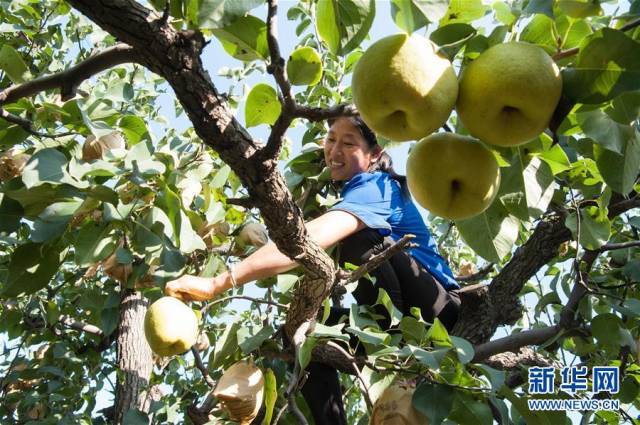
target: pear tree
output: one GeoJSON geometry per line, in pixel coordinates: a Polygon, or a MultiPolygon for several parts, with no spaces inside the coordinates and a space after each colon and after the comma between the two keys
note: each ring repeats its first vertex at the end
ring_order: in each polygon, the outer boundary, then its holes
{"type": "MultiPolygon", "coordinates": [[[[219,0],[0,0],[0,423],[86,424],[211,423],[295,424],[313,422],[300,391],[309,361],[323,362],[340,370],[349,424],[384,423],[390,406],[402,406],[401,416],[431,423],[490,424],[631,423],[640,411],[640,1],[560,0],[391,0],[387,3],[370,0],[233,1],[219,0]],[[325,321],[330,305],[346,304],[354,282],[376,267],[375,260],[358,267],[336,268],[335,250],[324,251],[309,237],[304,224],[336,203],[340,195],[324,165],[321,144],[328,119],[357,114],[354,102],[380,90],[378,76],[355,92],[359,61],[374,42],[395,34],[397,39],[424,40],[425,46],[448,71],[447,90],[490,90],[458,116],[452,93],[443,93],[446,122],[437,123],[435,140],[462,140],[482,148],[482,155],[451,155],[450,169],[466,177],[486,169],[491,195],[474,215],[441,213],[443,204],[424,211],[427,223],[461,284],[462,315],[450,334],[438,320],[427,324],[418,313],[403,318],[382,290],[377,301],[389,311],[394,331],[378,328],[372,308],[352,305],[349,320],[330,327],[325,321]],[[187,273],[211,277],[231,267],[268,239],[300,266],[287,273],[246,285],[210,301],[179,306],[194,326],[179,336],[181,348],[154,355],[143,333],[147,309],[163,296],[164,283],[187,273]],[[545,121],[518,143],[492,143],[504,122],[481,121],[482,132],[464,118],[484,104],[510,118],[523,111],[545,121]],[[530,90],[537,82],[512,71],[531,68],[512,44],[527,45],[557,70],[561,91],[530,90]],[[529,402],[551,399],[594,402],[587,406],[604,406],[605,400],[616,408],[534,410],[529,402]],[[617,387],[596,388],[595,367],[615,368],[617,387]],[[539,370],[548,370],[554,380],[543,395],[534,381],[539,370]],[[460,78],[482,65],[487,69],[480,78],[463,85],[460,78]],[[487,60],[494,48],[514,61],[487,60]],[[586,370],[579,385],[570,366],[586,370]],[[346,343],[352,339],[364,348],[364,357],[346,343]],[[521,102],[500,104],[512,94],[521,102]]],[[[423,151],[418,142],[430,134],[414,134],[402,143],[381,137],[380,141],[397,161],[406,161],[406,150],[423,151]]],[[[408,246],[404,238],[383,254],[383,259],[408,246]]],[[[405,165],[422,175],[421,162],[405,165]]],[[[173,315],[159,316],[170,325],[173,315]]]]}

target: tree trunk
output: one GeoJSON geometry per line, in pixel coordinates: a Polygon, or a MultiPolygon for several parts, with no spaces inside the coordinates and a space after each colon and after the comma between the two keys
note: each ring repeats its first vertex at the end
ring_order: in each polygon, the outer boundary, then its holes
{"type": "Polygon", "coordinates": [[[144,336],[143,320],[148,306],[148,301],[140,292],[124,289],[120,307],[119,333],[117,341],[117,357],[118,367],[122,375],[118,380],[116,392],[115,415],[115,424],[122,424],[125,414],[132,409],[147,413],[150,405],[147,395],[150,375],[153,367],[153,363],[151,350],[144,336]]]}

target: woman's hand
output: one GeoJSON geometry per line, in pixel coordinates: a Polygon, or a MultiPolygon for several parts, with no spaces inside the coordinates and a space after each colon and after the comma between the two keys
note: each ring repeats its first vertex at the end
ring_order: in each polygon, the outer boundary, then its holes
{"type": "Polygon", "coordinates": [[[170,281],[166,283],[164,291],[166,295],[171,296],[186,301],[205,301],[211,299],[218,294],[216,292],[215,278],[207,278],[190,275],[183,275],[183,276],[175,280],[170,281]]]}

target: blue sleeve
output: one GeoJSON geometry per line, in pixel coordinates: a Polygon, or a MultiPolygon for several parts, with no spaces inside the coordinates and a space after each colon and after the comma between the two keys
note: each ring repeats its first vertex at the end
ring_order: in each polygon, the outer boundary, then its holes
{"type": "Polygon", "coordinates": [[[368,227],[373,229],[377,229],[382,236],[388,236],[391,232],[391,227],[387,220],[391,214],[391,188],[387,179],[381,178],[379,173],[374,174],[362,173],[353,177],[344,187],[341,194],[342,200],[333,206],[330,210],[338,210],[345,211],[355,216],[360,220],[368,227]]]}

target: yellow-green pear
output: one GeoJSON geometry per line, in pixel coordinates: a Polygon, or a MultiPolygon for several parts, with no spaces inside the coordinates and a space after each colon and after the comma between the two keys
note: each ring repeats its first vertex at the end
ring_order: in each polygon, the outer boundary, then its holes
{"type": "Polygon", "coordinates": [[[539,46],[522,42],[510,42],[493,46],[485,51],[463,71],[460,82],[459,96],[456,107],[459,118],[472,135],[487,143],[504,147],[522,144],[536,137],[547,127],[560,98],[562,89],[562,81],[559,69],[550,56],[539,46]]]}
{"type": "Polygon", "coordinates": [[[352,79],[353,100],[364,121],[375,131],[386,138],[396,141],[418,140],[432,133],[446,122],[455,104],[458,93],[458,82],[450,61],[437,53],[437,47],[433,42],[417,35],[397,34],[380,39],[367,49],[356,64],[352,79]]]}
{"type": "Polygon", "coordinates": [[[415,145],[408,158],[406,167],[408,187],[415,200],[422,206],[434,214],[452,220],[458,220],[475,216],[488,208],[498,191],[500,180],[499,166],[492,152],[474,138],[453,133],[436,133],[422,140],[415,145]]]}
{"type": "Polygon", "coordinates": [[[198,335],[198,320],[194,311],[181,301],[174,297],[166,296],[154,302],[149,308],[145,316],[144,327],[146,338],[153,352],[160,356],[170,356],[180,354],[188,350],[196,342],[198,335]]]}

